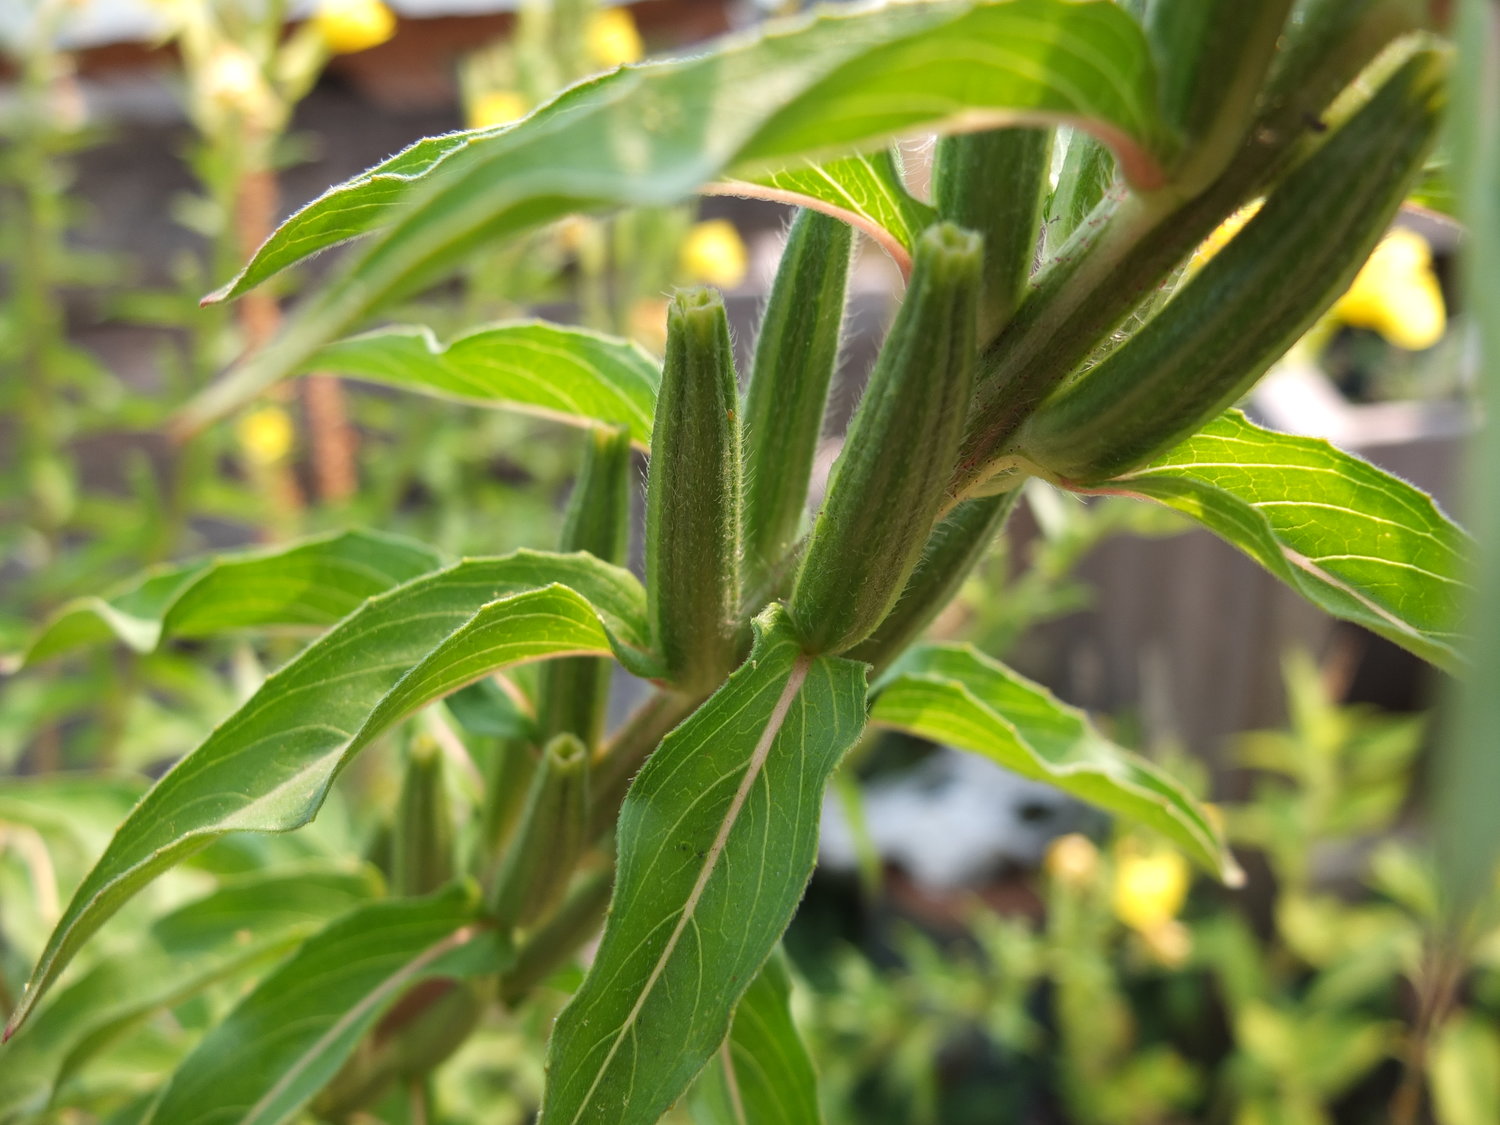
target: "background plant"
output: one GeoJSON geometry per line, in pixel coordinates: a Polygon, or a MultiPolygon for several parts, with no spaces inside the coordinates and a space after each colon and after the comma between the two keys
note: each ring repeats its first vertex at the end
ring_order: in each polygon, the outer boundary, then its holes
{"type": "MultiPolygon", "coordinates": [[[[1445,98],[1449,54],[1419,3],[1147,4],[1141,25],[1122,5],[1016,0],[998,4],[904,6],[812,20],[682,62],[583,81],[517,124],[428,139],[310,204],[282,226],[218,297],[243,295],[288,265],[353,233],[369,235],[279,333],[179,417],[184,436],[291,374],[337,370],[393,385],[600,423],[559,550],[443,565],[428,546],[359,532],[159,572],[116,595],[66,606],[29,645],[26,664],[116,638],[137,649],[224,631],[329,626],[146,795],[113,836],[48,937],[9,1028],[57,1061],[18,1101],[35,1110],[80,1055],[70,1011],[99,1016],[86,991],[47,991],[99,927],[178,862],[211,863],[241,831],[281,832],[310,822],[354,754],[443,696],[410,746],[397,819],[368,846],[390,888],[287,938],[302,944],[216,1013],[160,1090],[134,1103],[139,1119],[186,1122],[231,1106],[242,1121],[344,1115],[400,1089],[417,1119],[432,1115],[429,1075],[497,999],[514,1009],[591,936],[613,898],[598,954],[553,1028],[542,1119],[655,1120],[693,1084],[707,1114],[815,1119],[812,1071],[787,1014],[787,983],[772,952],[811,871],[821,787],[867,721],[958,744],[1155,829],[1229,880],[1238,872],[1213,821],[1169,774],[1113,745],[1080,714],[972,648],[909,645],[973,567],[1028,475],[1074,491],[1154,499],[1209,526],[1315,602],[1448,667],[1456,666],[1454,596],[1466,538],[1415,490],[1324,444],[1265,432],[1226,408],[1341,294],[1419,173],[1445,98]],[[678,294],[669,313],[664,367],[624,339],[532,322],[485,327],[444,343],[402,327],[335,339],[457,265],[481,244],[577,211],[674,203],[705,184],[803,202],[741,401],[720,298],[707,290],[678,294]],[[874,235],[910,283],[810,532],[797,530],[825,396],[846,254],[801,255],[842,221],[874,235]],[[961,124],[974,129],[939,146],[932,204],[908,196],[885,145],[894,135],[961,124]],[[644,587],[622,568],[629,443],[651,448],[644,587]],[[605,657],[659,687],[610,737],[599,738],[605,657]],[[1263,206],[1216,256],[1160,302],[1182,262],[1232,211],[1262,195],[1263,206]],[[1050,192],[1048,125],[1070,121],[1058,187],[1050,192]],[[544,657],[554,661],[535,682],[490,673],[544,657]],[[786,485],[752,509],[745,486],[775,475],[786,485]],[[754,409],[763,396],[796,404],[770,427],[754,409]],[[1022,56],[974,54],[972,44],[1027,43],[1022,56]],[[1044,214],[1052,253],[1032,274],[1044,214]],[[454,726],[480,734],[475,766],[454,726]]],[[[210,934],[214,981],[247,968],[210,934]]],[[[184,998],[175,992],[130,1010],[123,1022],[184,998]]],[[[174,959],[173,924],[148,937],[174,959]]],[[[117,1022],[82,1035],[91,1047],[122,1027],[117,1022]]]]}

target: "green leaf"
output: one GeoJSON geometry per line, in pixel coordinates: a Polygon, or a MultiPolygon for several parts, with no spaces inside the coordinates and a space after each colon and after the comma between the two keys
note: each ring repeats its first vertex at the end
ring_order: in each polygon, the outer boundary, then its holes
{"type": "Polygon", "coordinates": [[[1255,426],[1237,411],[1230,411],[1152,463],[1092,491],[1151,499],[1188,515],[1235,546],[1325,611],[1362,625],[1447,670],[1460,668],[1455,627],[1465,587],[1460,579],[1471,540],[1420,490],[1321,440],[1278,433],[1255,426]]]}
{"type": "Polygon", "coordinates": [[[147,943],[127,956],[107,958],[55,995],[16,1041],[6,1047],[0,1072],[0,1119],[13,1112],[41,1112],[55,1089],[86,1060],[104,1049],[154,1011],[173,1006],[246,967],[287,950],[332,919],[371,898],[377,886],[368,873],[313,868],[239,880],[163,916],[151,927],[147,943]]]}
{"type": "Polygon", "coordinates": [[[793,1023],[789,1006],[791,981],[784,957],[778,950],[765,965],[736,1007],[730,1035],[698,1080],[693,1091],[694,1122],[703,1125],[817,1125],[823,1121],[817,1098],[817,1080],[812,1061],[793,1023]]]}
{"type": "Polygon", "coordinates": [[[1222,838],[1193,797],[1181,785],[1147,761],[1110,742],[1091,725],[1083,712],[1060,702],[1048,692],[969,646],[931,645],[910,651],[876,685],[871,721],[981,754],[1020,775],[1047,783],[1099,807],[1154,828],[1227,881],[1235,884],[1242,877],[1222,838]]]}
{"type": "Polygon", "coordinates": [[[416,327],[389,328],[341,340],[322,349],[307,362],[308,371],[328,371],[444,399],[527,412],[582,426],[595,421],[626,426],[637,446],[648,447],[660,371],[658,365],[639,345],[581,328],[566,328],[535,321],[491,326],[468,332],[443,345],[427,329],[416,327]]]}
{"type": "Polygon", "coordinates": [[[937,219],[933,207],[915,198],[907,191],[893,151],[884,149],[868,155],[834,159],[820,162],[808,161],[743,182],[732,181],[714,188],[712,192],[770,199],[812,209],[837,217],[866,233],[908,268],[917,236],[937,219]]]}
{"type": "Polygon", "coordinates": [[[1460,1011],[1439,1028],[1429,1053],[1427,1067],[1435,1118],[1439,1125],[1479,1125],[1500,1120],[1500,1035],[1491,1022],[1479,1013],[1460,1011]]]}
{"type": "Polygon", "coordinates": [[[568,1125],[585,1120],[623,1124],[656,1122],[723,1042],[737,1001],[761,968],[790,919],[813,867],[821,796],[831,770],[862,730],[865,706],[864,666],[849,661],[803,655],[778,605],[756,619],[757,639],[749,659],[707,703],[664,739],[638,775],[624,803],[619,821],[617,878],[609,917],[596,959],[578,992],[557,1021],[548,1053],[549,1078],[541,1115],[546,1125],[568,1125]]]}
{"type": "Polygon", "coordinates": [[[33,640],[16,665],[26,666],[82,646],[118,641],[139,652],[150,652],[168,637],[197,637],[249,629],[329,626],[356,608],[367,598],[436,568],[441,560],[430,548],[403,538],[370,531],[350,531],[279,548],[219,556],[162,569],[109,595],[82,597],[62,608],[33,640]]]}
{"type": "Polygon", "coordinates": [[[317,813],[338,770],[370,741],[415,710],[502,665],[566,654],[621,655],[627,645],[643,647],[644,593],[630,574],[583,554],[555,555],[525,551],[500,559],[466,561],[371,599],[266,681],[256,695],[159,781],[124,822],[61,916],[7,1030],[13,1032],[80,945],[118,907],[154,876],[228,831],[288,831],[307,823],[317,813]]]}
{"type": "Polygon", "coordinates": [[[485,240],[512,235],[574,211],[678,202],[711,180],[742,179],[786,169],[802,156],[819,159],[878,149],[897,136],[953,126],[972,128],[1068,120],[1101,136],[1115,148],[1127,176],[1140,187],[1158,184],[1165,141],[1155,111],[1155,76],[1144,34],[1128,14],[1112,3],[1063,0],[1011,0],[1007,3],[902,5],[811,18],[756,38],[733,38],[690,59],[628,68],[575,86],[509,130],[441,138],[387,166],[334,189],[279,227],[239,277],[210,299],[239,295],[286,266],[335,243],[382,226],[386,230],[314,296],[281,338],[191,405],[181,423],[200,426],[295,370],[320,346],[348,330],[381,304],[434,278],[485,240]]]}
{"type": "Polygon", "coordinates": [[[360,1041],[386,1011],[415,985],[434,979],[458,979],[496,973],[507,965],[509,951],[498,932],[478,921],[478,898],[473,887],[457,886],[427,898],[381,902],[358,908],[309,939],[293,957],[262,981],[221,1024],[214,1028],[174,1073],[149,1121],[167,1125],[272,1125],[289,1119],[332,1079],[360,1041]]]}

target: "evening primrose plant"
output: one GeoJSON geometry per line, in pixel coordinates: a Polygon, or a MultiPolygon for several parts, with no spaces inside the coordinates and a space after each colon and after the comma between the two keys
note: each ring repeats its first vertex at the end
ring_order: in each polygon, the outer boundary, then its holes
{"type": "MultiPolygon", "coordinates": [[[[550,1031],[541,1121],[653,1122],[686,1097],[702,1121],[818,1120],[815,1071],[788,1015],[788,979],[777,949],[814,865],[823,789],[841,758],[872,724],[955,745],[1063,789],[1157,833],[1229,883],[1240,877],[1216,824],[1184,786],[1110,741],[1080,712],[971,647],[919,643],[926,625],[965,581],[1027,480],[1162,504],[1213,530],[1318,605],[1451,669],[1465,536],[1419,491],[1324,443],[1261,430],[1231,406],[1344,291],[1390,223],[1432,146],[1449,88],[1449,48],[1422,0],[1007,1],[897,4],[815,15],[717,44],[687,59],[625,67],[574,85],[518,122],[426,139],[313,201],[286,221],[209,303],[238,298],[324,248],[360,240],[268,343],[185,407],[176,429],[186,435],[236,410],[282,379],[327,370],[407,391],[542,415],[588,428],[580,473],[557,549],[447,562],[425,545],[363,531],[158,571],[112,596],[80,600],[43,627],[19,664],[113,641],[141,649],[223,632],[323,630],[135,804],[60,912],[15,1003],[6,1036],[68,1061],[101,1039],[71,962],[94,958],[96,932],[170,869],[249,833],[286,833],[314,820],[342,768],[417,713],[443,754],[416,739],[387,841],[370,848],[383,884],[216,978],[243,981],[131,1119],[167,1123],[345,1118],[400,1088],[428,1121],[432,1072],[501,1009],[522,1013],[596,935],[589,966],[550,1031]],[[626,339],[537,320],[481,325],[445,340],[418,326],[365,327],[384,307],[441,279],[481,249],[571,214],[674,205],[698,191],[798,204],[742,389],[722,297],[705,288],[672,297],[662,360],[626,339]],[[907,285],[816,512],[805,510],[838,348],[854,231],[888,252],[907,285]],[[908,192],[892,142],[938,132],[930,200],[908,192]],[[643,582],[628,569],[635,452],[648,452],[643,582]],[[1261,206],[1212,258],[1169,291],[1197,244],[1252,200],[1261,206]],[[604,699],[616,667],[650,683],[645,700],[611,730],[604,699]],[[487,742],[480,779],[456,726],[487,742]]],[[[226,957],[238,939],[206,927],[198,939],[226,957]]],[[[29,1085],[21,1109],[44,1110],[55,1090],[29,1085]]]]}

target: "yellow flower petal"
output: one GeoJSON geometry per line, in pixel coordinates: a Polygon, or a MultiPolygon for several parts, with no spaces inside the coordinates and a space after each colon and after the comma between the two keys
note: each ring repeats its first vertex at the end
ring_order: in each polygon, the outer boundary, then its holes
{"type": "Polygon", "coordinates": [[[468,127],[472,129],[488,128],[510,123],[525,116],[529,109],[526,99],[519,92],[504,90],[486,92],[475,98],[469,108],[468,127]]]}
{"type": "Polygon", "coordinates": [[[743,282],[748,266],[748,254],[736,228],[728,220],[716,219],[697,223],[689,232],[680,251],[680,264],[684,273],[693,280],[724,288],[731,288],[743,282]]]}
{"type": "Polygon", "coordinates": [[[1190,882],[1190,871],[1184,858],[1174,851],[1163,850],[1148,854],[1127,852],[1121,856],[1117,866],[1113,899],[1115,915],[1128,926],[1144,934],[1173,919],[1185,901],[1190,882]]]}
{"type": "Polygon", "coordinates": [[[1390,233],[1376,248],[1347,291],[1334,306],[1330,315],[1346,324],[1379,332],[1390,343],[1409,350],[1422,350],[1436,344],[1446,329],[1446,311],[1438,281],[1432,269],[1430,247],[1418,233],[1400,228],[1390,233]]]}
{"type": "Polygon", "coordinates": [[[397,21],[391,10],[378,0],[322,0],[313,17],[313,25],[329,49],[335,53],[354,53],[371,48],[387,41],[394,35],[397,21]]]}
{"type": "Polygon", "coordinates": [[[1083,888],[1093,883],[1100,867],[1098,849],[1091,840],[1079,833],[1069,833],[1054,840],[1048,849],[1044,859],[1044,869],[1051,878],[1072,887],[1083,888]]]}
{"type": "Polygon", "coordinates": [[[590,21],[585,34],[585,45],[590,58],[599,66],[609,68],[638,61],[644,56],[643,44],[634,20],[627,7],[618,7],[598,12],[590,21]]]}
{"type": "Polygon", "coordinates": [[[257,466],[268,466],[277,463],[290,453],[294,438],[294,427],[286,411],[276,406],[267,406],[252,411],[241,419],[237,429],[239,443],[247,459],[257,466]]]}

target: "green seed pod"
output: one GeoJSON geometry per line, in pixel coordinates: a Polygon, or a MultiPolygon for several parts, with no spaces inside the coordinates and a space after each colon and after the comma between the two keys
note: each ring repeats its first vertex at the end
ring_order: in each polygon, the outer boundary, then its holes
{"type": "MultiPolygon", "coordinates": [[[[585,457],[566,512],[560,546],[561,551],[586,551],[607,562],[620,564],[625,561],[629,541],[631,448],[627,429],[598,426],[591,431],[585,457]]],[[[553,736],[565,732],[578,735],[588,746],[596,746],[602,738],[611,661],[595,657],[568,657],[545,662],[540,668],[537,695],[537,741],[542,744],[553,736]]]]}
{"type": "Polygon", "coordinates": [[[920,561],[895,606],[874,633],[848,653],[849,658],[871,664],[877,673],[897,657],[953,598],[998,533],[1021,491],[1017,488],[1007,492],[962,502],[936,526],[926,545],[920,561]]]}
{"type": "Polygon", "coordinates": [[[1021,430],[1017,446],[1021,456],[1058,478],[1085,483],[1117,477],[1171,447],[1237,400],[1343,293],[1390,223],[1434,138],[1444,102],[1447,54],[1426,48],[1408,57],[1367,101],[1330,130],[1326,141],[1275,187],[1259,211],[1229,243],[1182,286],[1170,302],[1129,341],[1049,399],[1021,430]]]}
{"type": "Polygon", "coordinates": [[[741,475],[737,386],[726,314],[720,295],[710,290],[698,289],[677,294],[670,305],[664,370],[657,403],[648,476],[646,557],[648,609],[654,647],[663,660],[668,682],[688,693],[709,693],[733,670],[742,653],[739,598],[741,475]]]}
{"type": "Polygon", "coordinates": [[[503,926],[527,926],[543,918],[563,896],[586,842],[589,801],[589,751],[575,735],[560,734],[547,743],[532,778],[531,787],[512,842],[491,885],[489,902],[492,913],[503,926]]]}
{"type": "Polygon", "coordinates": [[[981,283],[982,253],[980,237],[947,223],[929,228],[917,242],[910,286],[876,363],[834,468],[827,497],[817,518],[797,575],[789,611],[800,638],[810,652],[843,652],[870,635],[890,611],[916,567],[946,493],[973,383],[976,306],[981,283]]]}
{"type": "Polygon", "coordinates": [[[444,784],[442,752],[435,740],[426,735],[417,735],[410,747],[392,837],[392,889],[396,895],[411,896],[427,894],[448,883],[455,874],[455,844],[451,810],[444,784]]]}
{"type": "Polygon", "coordinates": [[[853,230],[842,221],[805,209],[794,219],[761,325],[744,409],[744,539],[747,588],[762,586],[800,532],[812,465],[821,431],[830,380],[836,366],[853,230]]]}
{"type": "Polygon", "coordinates": [[[537,756],[530,738],[515,736],[497,739],[485,779],[485,804],[482,828],[485,854],[491,863],[497,862],[512,839],[524,808],[536,768],[537,756]]]}
{"type": "Polygon", "coordinates": [[[982,235],[984,250],[983,284],[979,304],[977,334],[981,346],[993,338],[1013,314],[1026,290],[1035,259],[1051,160],[1052,130],[1004,129],[950,136],[939,141],[933,169],[933,201],[941,218],[982,235]]]}

